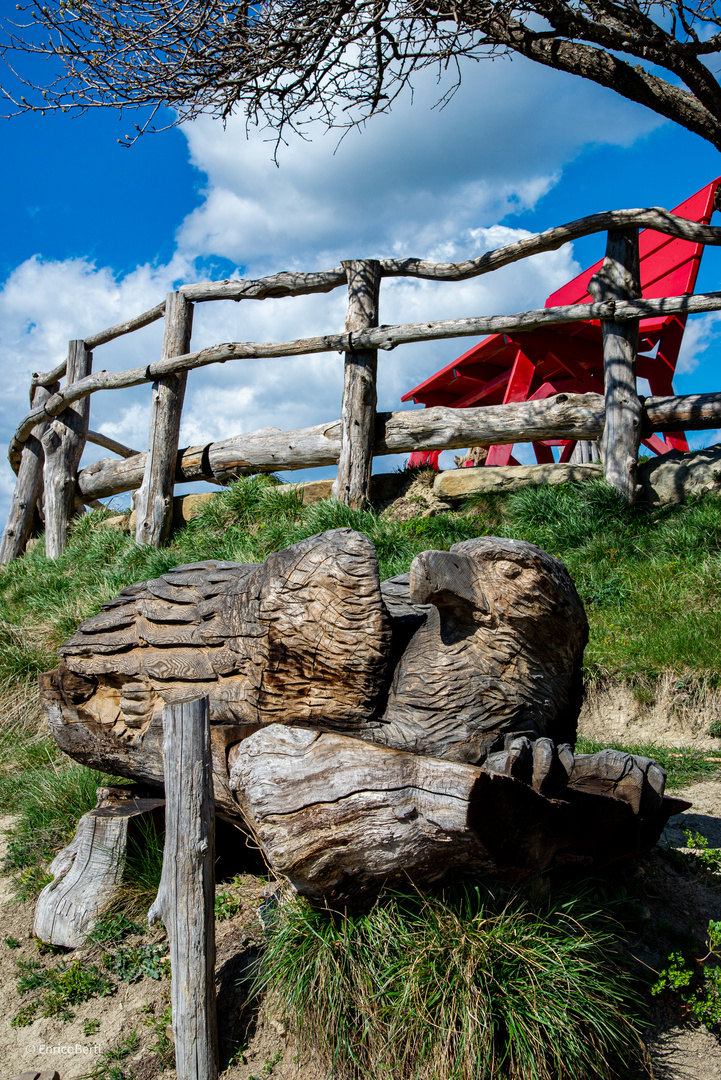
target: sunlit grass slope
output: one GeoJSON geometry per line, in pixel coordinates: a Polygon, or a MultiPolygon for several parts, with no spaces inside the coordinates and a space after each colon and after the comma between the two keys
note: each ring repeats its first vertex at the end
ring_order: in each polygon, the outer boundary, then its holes
{"type": "Polygon", "coordinates": [[[710,495],[683,508],[627,508],[603,482],[526,489],[508,496],[480,499],[463,510],[403,522],[389,520],[371,511],[353,511],[329,500],[303,507],[295,493],[263,477],[245,478],[221,492],[162,550],[138,548],[127,534],[101,526],[105,511],[91,513],[75,522],[65,554],[54,562],[46,561],[41,546],[0,572],[0,678],[31,676],[53,665],[57,645],[126,584],[156,576],[181,563],[213,558],[260,562],[272,552],[323,530],[347,526],[365,533],[376,546],[382,578],[405,572],[416,553],[429,548],[447,548],[456,541],[488,533],[530,540],[564,560],[587,607],[592,632],[585,662],[589,675],[651,676],[669,669],[717,682],[721,668],[718,643],[721,638],[721,496],[710,495]]]}

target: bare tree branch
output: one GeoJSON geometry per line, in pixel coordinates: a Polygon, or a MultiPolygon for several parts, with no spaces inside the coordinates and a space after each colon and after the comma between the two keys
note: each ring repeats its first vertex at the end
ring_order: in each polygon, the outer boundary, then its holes
{"type": "Polygon", "coordinates": [[[27,0],[14,20],[5,19],[0,48],[8,72],[3,91],[9,111],[81,110],[109,106],[140,111],[140,121],[127,141],[156,125],[158,110],[169,105],[178,123],[204,112],[225,119],[239,111],[251,122],[271,126],[281,140],[287,127],[303,133],[307,124],[320,119],[329,126],[349,127],[387,109],[417,71],[433,65],[448,82],[442,101],[460,81],[460,61],[517,52],[539,63],[592,80],[667,117],[721,147],[721,91],[712,62],[721,48],[721,13],[716,0],[448,0],[226,0],[27,0]],[[47,58],[53,74],[45,86],[36,85],[28,59],[47,58]]]}

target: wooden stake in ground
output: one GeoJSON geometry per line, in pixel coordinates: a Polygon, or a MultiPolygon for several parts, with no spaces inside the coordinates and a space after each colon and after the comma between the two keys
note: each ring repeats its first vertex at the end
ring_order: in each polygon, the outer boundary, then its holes
{"type": "MultiPolygon", "coordinates": [[[[333,496],[354,508],[363,507],[369,500],[370,483],[375,436],[377,357],[377,350],[348,351],[345,358],[341,424],[341,446],[337,477],[332,490],[333,496]]],[[[378,311],[381,274],[380,262],[374,260],[342,262],[348,279],[349,305],[345,326],[348,333],[378,326],[378,311]]]]}
{"type": "Polygon", "coordinates": [[[172,1019],[178,1080],[216,1080],[218,1071],[217,1025],[215,983],[214,890],[214,816],[208,697],[194,700],[165,706],[163,710],[164,739],[163,746],[166,811],[166,831],[162,875],[158,894],[148,916],[150,925],[161,919],[169,937],[172,979],[171,992],[172,1019]]]}
{"type": "MultiPolygon", "coordinates": [[[[187,376],[187,372],[179,372],[162,378],[153,384],[148,450],[143,480],[136,499],[136,543],[158,547],[168,537],[172,524],[172,501],[174,488],[180,424],[187,376]]],[[[162,359],[183,355],[189,352],[192,329],[193,305],[180,293],[168,293],[165,308],[165,327],[162,350],[162,359]]]]}
{"type": "MultiPolygon", "coordinates": [[[[50,419],[36,428],[34,433],[27,441],[23,455],[12,499],[10,511],[0,546],[0,565],[4,565],[19,557],[23,552],[31,531],[35,507],[42,494],[43,482],[44,450],[41,441],[50,424],[50,419]]],[[[39,406],[58,390],[58,383],[48,386],[35,386],[32,396],[31,404],[33,408],[39,406]]]]}
{"type": "MultiPolygon", "coordinates": [[[[61,556],[67,541],[68,524],[75,509],[76,474],[85,445],[88,427],[90,404],[89,398],[84,398],[75,402],[57,416],[43,436],[42,443],[44,454],[45,538],[46,554],[49,559],[61,556]]],[[[67,387],[91,374],[92,364],[92,353],[86,349],[85,341],[75,340],[69,343],[66,379],[67,387]]]]}
{"type": "MultiPolygon", "coordinates": [[[[629,504],[634,503],[638,492],[637,471],[641,429],[642,407],[636,391],[636,367],[639,320],[620,322],[603,319],[605,406],[605,424],[601,444],[601,451],[606,481],[619,490],[629,504]]],[[[589,284],[589,291],[596,301],[615,302],[632,300],[641,297],[639,265],[638,230],[609,231],[605,260],[601,269],[589,284]]]]}

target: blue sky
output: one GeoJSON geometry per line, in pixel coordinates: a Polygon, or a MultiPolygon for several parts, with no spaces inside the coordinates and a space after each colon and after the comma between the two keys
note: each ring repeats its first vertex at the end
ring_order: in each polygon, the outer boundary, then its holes
{"type": "MultiPolygon", "coordinates": [[[[117,145],[129,122],[108,111],[79,117],[20,117],[3,122],[4,156],[0,258],[0,339],[5,391],[0,402],[0,440],[5,444],[26,406],[30,372],[51,367],[63,357],[68,337],[84,336],[155,304],[177,283],[233,275],[254,276],[286,268],[310,269],[334,266],[343,258],[404,253],[447,260],[471,256],[525,234],[605,208],[656,205],[672,207],[721,172],[721,157],[711,146],[606,90],[518,59],[470,66],[461,89],[444,110],[432,109],[439,92],[431,77],[420,78],[413,104],[407,99],[343,140],[318,128],[311,143],[292,140],[274,165],[268,133],[246,132],[242,120],[223,125],[204,118],[180,129],[144,137],[130,150],[117,145]]],[[[186,446],[270,425],[288,430],[339,416],[342,361],[336,356],[218,366],[190,375],[181,439],[186,446]]],[[[392,322],[518,310],[541,305],[548,293],[603,253],[600,236],[506,269],[495,275],[456,285],[396,281],[383,284],[381,322],[392,322]]],[[[340,290],[327,296],[237,305],[230,302],[202,305],[196,310],[194,348],[224,340],[276,339],[340,329],[346,301],[340,290]]],[[[405,347],[381,358],[379,406],[397,408],[401,394],[471,345],[465,341],[405,347]]],[[[147,441],[148,387],[92,397],[91,426],[141,450],[147,441]]],[[[716,362],[720,319],[709,315],[691,324],[676,386],[680,392],[718,389],[716,362]]],[[[157,355],[161,331],[157,325],[96,351],[95,368],[133,366],[157,355]]],[[[721,273],[721,252],[708,249],[698,288],[716,289],[721,273]]],[[[14,481],[9,466],[0,464],[0,514],[3,518],[14,481]]]]}

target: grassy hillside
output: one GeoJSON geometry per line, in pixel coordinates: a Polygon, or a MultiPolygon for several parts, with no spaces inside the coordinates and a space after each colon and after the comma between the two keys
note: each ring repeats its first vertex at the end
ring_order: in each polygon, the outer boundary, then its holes
{"type": "Polygon", "coordinates": [[[295,493],[262,477],[245,478],[221,492],[162,551],[139,547],[122,531],[102,527],[106,511],[90,513],[74,525],[66,552],[55,562],[46,561],[41,546],[0,572],[0,679],[32,676],[54,664],[55,648],[75,627],[127,584],[156,576],[179,564],[209,558],[261,561],[270,553],[323,530],[347,526],[365,533],[377,548],[382,578],[405,572],[416,553],[429,548],[444,549],[462,539],[487,534],[519,538],[538,544],[565,562],[586,605],[592,630],[585,665],[590,677],[601,674],[649,678],[668,670],[716,685],[721,672],[718,642],[721,636],[721,496],[710,495],[683,508],[627,508],[603,482],[526,489],[504,497],[482,497],[458,512],[400,522],[389,520],[371,511],[352,511],[330,500],[304,507],[295,493]]]}

